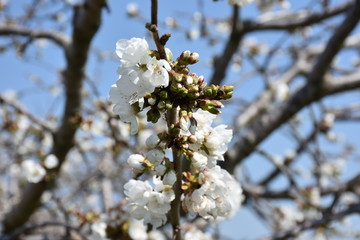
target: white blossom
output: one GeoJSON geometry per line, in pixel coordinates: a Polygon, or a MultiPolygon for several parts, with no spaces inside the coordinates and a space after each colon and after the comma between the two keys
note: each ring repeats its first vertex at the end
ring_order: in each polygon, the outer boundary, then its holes
{"type": "Polygon", "coordinates": [[[184,240],[211,240],[213,239],[211,235],[208,233],[204,233],[198,229],[196,228],[192,228],[184,234],[184,240]]]}
{"type": "Polygon", "coordinates": [[[127,13],[129,16],[134,17],[138,15],[139,13],[139,6],[135,3],[129,3],[128,5],[127,3],[126,9],[127,13]]]}
{"type": "Polygon", "coordinates": [[[155,148],[159,142],[160,140],[157,134],[153,134],[149,136],[146,140],[146,145],[150,148],[155,148]]]}
{"type": "Polygon", "coordinates": [[[128,159],[127,161],[128,163],[135,173],[139,173],[143,171],[144,171],[145,167],[144,168],[143,163],[145,159],[146,158],[142,155],[138,154],[131,154],[128,159]]]}
{"type": "Polygon", "coordinates": [[[155,174],[159,176],[163,176],[164,175],[166,171],[166,167],[163,165],[160,165],[156,166],[155,170],[155,174]]]}
{"type": "Polygon", "coordinates": [[[209,155],[217,160],[224,160],[223,153],[224,155],[227,150],[227,144],[231,141],[232,135],[232,130],[230,129],[225,129],[228,127],[225,125],[219,125],[211,130],[208,136],[205,137],[204,144],[209,152],[209,155]]]}
{"type": "Polygon", "coordinates": [[[302,213],[298,210],[287,206],[280,206],[282,207],[275,208],[275,210],[272,214],[273,218],[275,221],[277,229],[281,231],[285,231],[291,229],[291,228],[296,226],[297,223],[303,221],[304,217],[302,213]]]}
{"type": "Polygon", "coordinates": [[[158,230],[153,230],[148,233],[148,239],[146,240],[166,240],[166,238],[163,233],[158,230]]]}
{"type": "Polygon", "coordinates": [[[147,228],[144,224],[143,220],[130,219],[129,224],[129,228],[128,232],[130,236],[133,240],[147,240],[147,234],[146,230],[147,228]]]}
{"type": "Polygon", "coordinates": [[[176,174],[174,170],[172,170],[170,171],[164,175],[163,183],[164,185],[168,185],[172,186],[175,183],[176,179],[176,174]]]}
{"type": "Polygon", "coordinates": [[[29,182],[36,183],[40,182],[44,177],[46,174],[46,170],[39,164],[32,160],[29,159],[22,162],[22,167],[26,178],[29,182]]]}
{"type": "MultiPolygon", "coordinates": [[[[164,59],[158,60],[154,57],[149,56],[149,47],[145,39],[133,38],[129,40],[123,38],[116,43],[116,53],[120,59],[121,65],[118,69],[119,78],[116,83],[110,90],[109,99],[114,105],[113,110],[114,113],[119,115],[122,121],[131,124],[131,134],[137,133],[138,129],[138,125],[136,116],[139,111],[142,111],[142,106],[144,102],[143,96],[147,93],[152,93],[156,87],[164,86],[165,88],[169,83],[169,76],[168,72],[171,68],[168,62],[164,59]],[[138,107],[133,105],[137,103],[138,107]]],[[[168,57],[171,58],[171,51],[167,50],[168,57]]]]}
{"type": "Polygon", "coordinates": [[[197,28],[194,28],[190,29],[187,33],[187,38],[191,40],[195,40],[199,38],[200,37],[200,33],[198,29],[197,28]]]}
{"type": "Polygon", "coordinates": [[[166,26],[169,28],[175,28],[177,27],[177,23],[175,19],[172,17],[167,17],[165,21],[166,26]]]}
{"type": "Polygon", "coordinates": [[[169,75],[167,71],[168,71],[172,70],[169,64],[166,60],[160,59],[162,60],[158,60],[154,57],[152,57],[150,61],[147,64],[147,70],[144,72],[143,77],[148,81],[155,87],[162,86],[167,87],[169,83],[169,75]]]}
{"type": "Polygon", "coordinates": [[[148,51],[149,49],[148,42],[144,39],[138,38],[131,38],[130,40],[124,39],[122,39],[116,42],[116,52],[117,56],[121,59],[122,66],[123,66],[127,67],[137,65],[141,60],[144,56],[148,56],[147,50],[148,51]]]}
{"type": "Polygon", "coordinates": [[[98,240],[105,240],[106,238],[106,230],[107,226],[105,222],[96,222],[91,225],[92,235],[93,238],[91,239],[98,240]]]}
{"type": "Polygon", "coordinates": [[[193,119],[195,119],[196,124],[192,123],[189,117],[182,117],[180,120],[180,134],[185,136],[189,136],[193,134],[195,139],[197,143],[191,144],[190,148],[195,152],[194,156],[191,156],[192,164],[193,168],[201,168],[205,167],[211,168],[216,165],[217,160],[224,160],[223,156],[227,149],[227,144],[231,141],[232,137],[232,129],[227,129],[227,125],[220,125],[213,128],[211,126],[212,122],[216,117],[216,115],[200,109],[193,113],[193,119]]]}
{"type": "Polygon", "coordinates": [[[111,88],[109,96],[109,100],[114,104],[113,111],[116,114],[120,116],[121,121],[132,124],[131,125],[131,134],[133,134],[137,133],[138,129],[138,124],[136,115],[137,113],[131,105],[130,103],[131,97],[126,95],[121,94],[121,89],[126,88],[126,83],[125,86],[120,87],[118,87],[122,85],[115,84],[111,88]]]}
{"type": "Polygon", "coordinates": [[[197,169],[201,169],[205,167],[206,167],[206,166],[208,162],[208,161],[207,157],[198,152],[194,152],[192,157],[191,158],[191,163],[193,167],[197,169]]]}
{"type": "Polygon", "coordinates": [[[170,203],[176,197],[170,185],[163,185],[162,181],[154,177],[153,181],[155,185],[153,189],[148,181],[131,180],[124,185],[125,193],[129,202],[129,209],[130,215],[134,218],[139,220],[143,219],[145,224],[152,224],[154,228],[157,228],[165,223],[166,223],[167,219],[166,215],[171,208],[170,203]]]}
{"type": "Polygon", "coordinates": [[[44,161],[44,164],[46,168],[51,169],[56,168],[58,166],[59,162],[58,158],[53,154],[51,154],[47,156],[44,161]]]}
{"type": "Polygon", "coordinates": [[[163,159],[165,155],[163,151],[164,150],[157,149],[153,149],[151,150],[146,154],[146,158],[153,164],[156,166],[160,164],[163,159]]]}
{"type": "Polygon", "coordinates": [[[322,122],[324,125],[325,126],[328,128],[329,128],[333,127],[335,120],[336,116],[335,118],[335,114],[331,113],[329,113],[329,112],[325,114],[323,118],[322,122]]]}
{"type": "Polygon", "coordinates": [[[186,195],[183,201],[183,208],[192,215],[198,214],[206,219],[215,220],[220,220],[231,217],[236,213],[240,206],[242,199],[242,190],[238,182],[226,171],[217,166],[210,169],[204,169],[199,175],[199,179],[198,181],[201,187],[186,195]]]}
{"type": "Polygon", "coordinates": [[[275,100],[280,102],[286,100],[289,96],[290,92],[289,87],[286,83],[281,83],[274,86],[274,92],[275,90],[274,96],[275,94],[275,100]]]}

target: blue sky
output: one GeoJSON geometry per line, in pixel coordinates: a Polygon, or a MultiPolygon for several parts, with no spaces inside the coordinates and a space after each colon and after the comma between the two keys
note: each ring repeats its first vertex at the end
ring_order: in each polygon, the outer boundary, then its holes
{"type": "MultiPolygon", "coordinates": [[[[2,79],[0,83],[0,92],[12,89],[25,91],[25,95],[20,98],[21,102],[38,115],[45,116],[54,109],[58,113],[62,108],[62,99],[58,96],[52,96],[45,90],[35,85],[30,79],[38,77],[44,82],[44,87],[58,84],[61,78],[59,73],[64,66],[64,55],[55,45],[48,43],[45,48],[39,51],[35,47],[30,47],[27,55],[23,58],[19,58],[13,50],[0,55],[0,62],[2,79]],[[35,58],[40,54],[42,58],[35,58]]],[[[133,1],[126,0],[122,1],[110,0],[109,4],[111,12],[103,12],[103,23],[93,42],[93,50],[100,50],[110,53],[114,52],[116,41],[123,38],[128,39],[134,37],[146,37],[153,48],[154,46],[144,26],[144,22],[127,18],[125,9],[128,3],[133,2],[139,4],[141,15],[146,19],[150,19],[150,1],[141,0],[133,1]]],[[[176,58],[184,50],[197,51],[200,55],[200,62],[190,68],[199,75],[204,75],[207,80],[211,75],[211,68],[209,68],[209,59],[215,54],[221,53],[223,45],[208,46],[206,39],[199,39],[195,41],[190,41],[186,38],[183,30],[173,32],[167,46],[176,58]]],[[[240,235],[244,239],[266,235],[267,231],[266,227],[254,217],[248,209],[241,209],[238,215],[231,220],[219,224],[223,234],[237,240],[240,235]]],[[[116,70],[119,62],[115,60],[107,60],[101,63],[93,53],[88,62],[87,73],[92,78],[99,89],[102,99],[106,99],[111,85],[115,83],[117,77],[116,70]]],[[[170,16],[179,19],[179,23],[185,27],[197,27],[191,21],[191,12],[199,10],[198,1],[190,0],[177,1],[159,0],[159,21],[163,21],[170,16]]],[[[278,133],[274,134],[261,145],[261,147],[275,154],[282,155],[290,147],[294,146],[284,134],[284,127],[278,133]]],[[[214,2],[207,0],[204,5],[204,15],[219,19],[230,16],[231,8],[226,1],[214,2]]],[[[246,165],[253,174],[255,179],[268,171],[271,165],[263,161],[257,155],[251,155],[246,165]]],[[[250,79],[240,86],[239,92],[242,98],[249,100],[254,98],[256,92],[264,87],[257,79],[250,79]]],[[[345,134],[348,142],[354,143],[359,141],[358,133],[359,126],[349,123],[341,123],[333,130],[345,134]]],[[[358,99],[359,95],[350,94],[344,98],[332,98],[324,100],[333,104],[342,104],[358,99]]],[[[278,33],[268,32],[263,34],[251,36],[272,43],[281,37],[278,33]]],[[[242,8],[242,16],[254,18],[260,15],[254,4],[242,8]]],[[[348,177],[352,175],[359,167],[358,163],[350,162],[348,177]]],[[[295,9],[303,5],[307,5],[312,1],[290,1],[295,9]]],[[[239,77],[236,73],[230,73],[224,83],[232,82],[239,77]]],[[[351,53],[344,53],[340,60],[347,64],[346,59],[350,58],[351,53]]],[[[229,119],[234,113],[225,111],[224,119],[229,119]]],[[[14,6],[14,11],[22,11],[18,1],[14,6]]],[[[160,33],[165,33],[171,31],[160,26],[160,33]]],[[[325,146],[332,148],[331,144],[324,141],[325,146]]],[[[283,185],[283,181],[277,181],[279,186],[283,185]]],[[[247,70],[245,64],[242,72],[247,70]]],[[[219,35],[223,40],[227,37],[219,35]]]]}

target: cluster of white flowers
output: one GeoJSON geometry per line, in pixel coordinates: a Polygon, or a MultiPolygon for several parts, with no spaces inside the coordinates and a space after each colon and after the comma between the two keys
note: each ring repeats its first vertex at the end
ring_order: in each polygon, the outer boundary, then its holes
{"type": "Polygon", "coordinates": [[[170,205],[171,201],[175,198],[175,195],[171,185],[166,185],[158,178],[154,177],[153,180],[155,186],[153,188],[148,181],[131,180],[124,185],[124,192],[129,202],[129,211],[132,217],[139,220],[143,219],[145,224],[152,224],[153,228],[157,228],[165,223],[166,223],[167,219],[166,215],[170,209],[170,205]]]}
{"type": "Polygon", "coordinates": [[[219,108],[223,107],[219,100],[230,99],[233,90],[231,86],[218,86],[212,85],[206,88],[203,77],[199,77],[195,74],[187,74],[176,68],[182,69],[189,64],[193,64],[198,61],[199,55],[185,50],[175,62],[171,62],[172,56],[170,50],[166,49],[167,60],[155,58],[159,53],[150,50],[146,40],[138,38],[133,38],[129,40],[119,40],[116,45],[116,52],[121,60],[121,65],[118,69],[119,78],[116,84],[110,89],[110,100],[114,105],[113,109],[114,113],[119,115],[121,120],[131,124],[131,134],[138,132],[137,113],[148,107],[148,121],[156,122],[161,114],[167,109],[177,108],[179,121],[171,125],[167,133],[149,135],[145,141],[149,151],[141,154],[131,154],[127,161],[137,178],[146,172],[154,176],[152,182],[131,179],[124,186],[127,203],[127,211],[130,215],[130,222],[134,222],[133,226],[129,228],[129,234],[134,235],[136,239],[145,239],[143,224],[151,224],[154,230],[167,222],[167,215],[171,208],[171,203],[175,198],[173,186],[177,179],[173,164],[166,156],[165,148],[175,147],[191,161],[191,172],[187,172],[189,178],[181,182],[188,188],[179,190],[178,194],[183,194],[182,207],[192,215],[198,214],[206,219],[217,220],[232,217],[240,207],[242,199],[242,190],[238,182],[226,171],[216,165],[218,160],[223,161],[227,146],[232,137],[232,130],[227,129],[227,125],[211,126],[216,116],[212,113],[220,113],[219,108]],[[162,106],[168,104],[166,108],[162,106]]]}
{"type": "Polygon", "coordinates": [[[22,162],[22,168],[25,176],[27,180],[28,181],[32,183],[37,183],[41,181],[42,181],[46,174],[46,170],[38,163],[30,159],[28,159],[22,162]]]}
{"type": "Polygon", "coordinates": [[[191,124],[189,119],[187,124],[183,117],[180,121],[181,123],[181,134],[190,136],[192,133],[194,137],[195,135],[196,143],[191,144],[190,148],[194,151],[191,157],[192,166],[196,169],[200,169],[206,167],[211,168],[216,165],[217,160],[224,161],[224,154],[227,150],[227,144],[231,141],[232,137],[232,129],[226,129],[227,125],[219,125],[214,128],[211,127],[211,125],[216,116],[216,115],[208,112],[201,109],[199,109],[192,114],[196,122],[196,129],[193,124],[191,124]]]}
{"type": "Polygon", "coordinates": [[[200,240],[211,240],[213,239],[211,235],[208,233],[204,233],[198,229],[194,228],[192,228],[184,234],[184,240],[195,240],[193,239],[200,240]]]}
{"type": "Polygon", "coordinates": [[[277,230],[281,231],[285,231],[290,229],[296,226],[296,224],[304,220],[304,216],[301,211],[300,212],[297,208],[293,208],[288,206],[282,206],[275,208],[273,213],[272,214],[273,219],[275,222],[275,226],[277,230]]]}
{"type": "Polygon", "coordinates": [[[129,236],[134,240],[165,240],[166,238],[161,232],[157,230],[153,230],[149,232],[147,232],[147,227],[142,220],[131,219],[129,222],[129,236]]]}
{"type": "Polygon", "coordinates": [[[106,228],[107,226],[105,222],[99,221],[94,223],[91,226],[92,235],[91,236],[91,240],[103,240],[107,239],[106,236],[106,228]]]}
{"type": "MultiPolygon", "coordinates": [[[[23,161],[21,165],[23,172],[24,175],[28,182],[35,183],[42,181],[46,174],[46,170],[42,165],[35,161],[31,159],[28,159],[23,161]]],[[[50,154],[45,158],[44,162],[44,166],[48,169],[53,169],[57,167],[59,163],[59,162],[56,156],[52,154],[50,154]]]]}
{"type": "MultiPolygon", "coordinates": [[[[152,93],[156,87],[162,86],[166,87],[169,83],[169,76],[167,71],[171,69],[169,64],[165,59],[157,60],[156,57],[151,57],[149,54],[149,46],[145,39],[133,38],[129,40],[121,39],[116,44],[116,53],[121,60],[121,65],[118,69],[119,79],[112,87],[110,91],[110,100],[114,105],[113,111],[120,116],[121,120],[128,123],[131,123],[131,134],[137,133],[138,129],[138,125],[136,117],[138,111],[134,105],[136,102],[142,109],[143,97],[146,93],[152,93]]],[[[167,50],[168,57],[170,55],[169,50],[167,50]]]]}
{"type": "Polygon", "coordinates": [[[205,169],[199,174],[198,181],[201,187],[185,195],[183,203],[183,207],[192,215],[198,214],[206,219],[215,220],[220,220],[231,217],[236,213],[240,206],[242,199],[242,190],[238,182],[226,171],[218,166],[216,166],[210,169],[205,169]]]}

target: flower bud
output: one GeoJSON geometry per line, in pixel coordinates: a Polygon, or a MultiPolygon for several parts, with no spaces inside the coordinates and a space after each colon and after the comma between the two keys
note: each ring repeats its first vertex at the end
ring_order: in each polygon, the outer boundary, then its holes
{"type": "Polygon", "coordinates": [[[188,50],[186,50],[178,57],[177,62],[181,65],[189,65],[194,64],[199,61],[199,54],[195,52],[192,53],[188,50]]]}
{"type": "Polygon", "coordinates": [[[213,85],[211,85],[208,87],[204,89],[204,93],[206,97],[210,98],[214,98],[218,93],[219,89],[219,86],[215,85],[211,84],[213,85]]]}
{"type": "Polygon", "coordinates": [[[188,137],[188,141],[193,144],[194,143],[198,142],[197,141],[197,137],[195,135],[191,135],[188,137]]]}
{"type": "Polygon", "coordinates": [[[161,101],[157,104],[157,108],[160,110],[165,110],[166,105],[165,101],[161,101]]]}
{"type": "Polygon", "coordinates": [[[175,128],[170,128],[169,133],[171,136],[176,136],[180,134],[180,128],[174,127],[175,128]]]}
{"type": "Polygon", "coordinates": [[[184,81],[182,81],[185,86],[187,86],[187,87],[192,85],[193,83],[193,78],[191,76],[187,75],[188,76],[184,76],[182,80],[184,81]]]}
{"type": "Polygon", "coordinates": [[[169,110],[173,108],[173,104],[169,101],[171,100],[166,100],[165,103],[165,109],[169,110]]]}
{"type": "Polygon", "coordinates": [[[190,59],[189,60],[190,64],[194,64],[198,62],[199,60],[199,54],[195,52],[193,52],[192,54],[191,52],[190,59]]]}
{"type": "Polygon", "coordinates": [[[230,99],[232,97],[233,93],[234,87],[229,85],[223,85],[225,86],[221,86],[218,92],[217,98],[218,97],[220,99],[227,100],[225,99],[230,99]]]}
{"type": "Polygon", "coordinates": [[[191,53],[189,50],[185,50],[185,52],[184,50],[180,56],[181,59],[188,59],[190,57],[191,53]]]}
{"type": "MultiPolygon", "coordinates": [[[[171,33],[167,33],[163,35],[160,37],[160,42],[164,47],[171,36],[171,33]]],[[[172,56],[171,57],[172,59],[172,56]]]]}
{"type": "Polygon", "coordinates": [[[161,91],[159,94],[161,99],[168,99],[168,92],[166,91],[161,91]]]}
{"type": "Polygon", "coordinates": [[[222,112],[217,108],[223,108],[223,104],[220,101],[214,100],[203,99],[198,102],[198,106],[202,109],[214,114],[218,114],[222,112]]]}
{"type": "Polygon", "coordinates": [[[152,106],[156,104],[156,97],[151,96],[151,97],[147,99],[147,100],[150,106],[151,105],[152,106]]]}

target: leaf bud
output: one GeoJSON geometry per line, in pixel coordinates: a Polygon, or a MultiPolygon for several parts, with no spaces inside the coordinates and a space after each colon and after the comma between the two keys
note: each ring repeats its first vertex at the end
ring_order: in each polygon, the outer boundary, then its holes
{"type": "Polygon", "coordinates": [[[165,99],[163,100],[168,99],[168,92],[166,91],[161,91],[159,94],[161,99],[165,99]]]}
{"type": "Polygon", "coordinates": [[[159,119],[161,115],[158,109],[154,108],[150,109],[147,113],[147,121],[149,122],[156,123],[159,119]]]}
{"type": "Polygon", "coordinates": [[[162,35],[160,39],[160,43],[164,46],[165,46],[167,41],[168,41],[171,36],[171,33],[167,33],[163,35],[162,35]]]}

